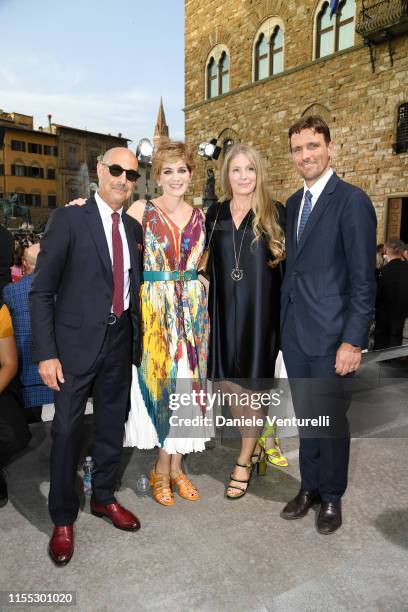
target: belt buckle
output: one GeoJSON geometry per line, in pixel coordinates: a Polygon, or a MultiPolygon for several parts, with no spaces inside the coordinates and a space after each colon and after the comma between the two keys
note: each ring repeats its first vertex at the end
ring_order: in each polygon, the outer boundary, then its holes
{"type": "Polygon", "coordinates": [[[185,270],[187,271],[183,271],[183,270],[178,272],[178,275],[180,282],[187,282],[191,280],[192,276],[192,275],[191,271],[185,270]]]}
{"type": "Polygon", "coordinates": [[[118,317],[113,313],[110,313],[108,317],[108,325],[114,325],[118,321],[118,317]]]}

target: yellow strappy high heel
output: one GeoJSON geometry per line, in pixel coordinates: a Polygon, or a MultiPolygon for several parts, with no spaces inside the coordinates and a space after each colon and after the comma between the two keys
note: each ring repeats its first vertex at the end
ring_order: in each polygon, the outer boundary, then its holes
{"type": "Polygon", "coordinates": [[[280,440],[277,434],[277,430],[276,425],[265,425],[262,435],[258,439],[257,444],[264,452],[266,456],[266,460],[271,464],[280,467],[286,467],[289,465],[287,459],[283,454],[280,447],[280,440]],[[273,442],[273,447],[269,449],[266,448],[266,438],[272,438],[273,442]]]}

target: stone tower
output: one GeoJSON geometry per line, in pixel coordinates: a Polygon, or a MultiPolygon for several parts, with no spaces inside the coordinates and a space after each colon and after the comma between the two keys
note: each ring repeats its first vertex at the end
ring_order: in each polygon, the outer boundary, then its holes
{"type": "Polygon", "coordinates": [[[159,109],[156,122],[154,135],[153,139],[154,149],[156,149],[162,140],[169,138],[169,129],[166,120],[163,105],[162,97],[161,96],[159,109]]]}

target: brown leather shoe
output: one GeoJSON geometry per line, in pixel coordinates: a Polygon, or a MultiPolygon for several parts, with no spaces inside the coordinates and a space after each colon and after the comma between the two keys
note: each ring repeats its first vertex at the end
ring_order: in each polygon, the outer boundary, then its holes
{"type": "Polygon", "coordinates": [[[74,546],[73,525],[59,526],[55,526],[48,547],[48,552],[51,558],[57,565],[61,566],[65,565],[70,561],[74,551],[74,546]]]}
{"type": "Polygon", "coordinates": [[[136,531],[141,527],[140,522],[134,514],[124,508],[117,502],[106,505],[99,504],[91,500],[90,505],[91,513],[96,516],[101,517],[105,516],[111,520],[114,526],[120,529],[130,531],[136,531]]]}
{"type": "Polygon", "coordinates": [[[288,502],[280,514],[281,518],[288,520],[298,519],[303,518],[314,504],[320,503],[320,497],[317,491],[308,491],[300,489],[296,497],[288,502]]]}
{"type": "Polygon", "coordinates": [[[332,533],[338,529],[342,524],[341,503],[339,502],[336,503],[332,502],[322,502],[322,503],[317,519],[317,530],[322,534],[327,535],[332,533]]]}

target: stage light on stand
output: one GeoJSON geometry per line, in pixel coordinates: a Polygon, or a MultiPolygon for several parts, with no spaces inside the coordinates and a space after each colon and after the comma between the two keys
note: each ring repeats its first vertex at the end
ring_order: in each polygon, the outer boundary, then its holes
{"type": "Polygon", "coordinates": [[[148,138],[142,138],[139,142],[136,149],[136,155],[138,159],[144,167],[145,171],[145,200],[151,200],[151,195],[149,192],[149,187],[151,160],[153,152],[153,146],[151,142],[148,138]]]}
{"type": "Polygon", "coordinates": [[[217,160],[221,152],[221,148],[217,144],[217,139],[213,138],[208,142],[201,142],[198,146],[198,154],[202,157],[208,160],[217,160]]]}

